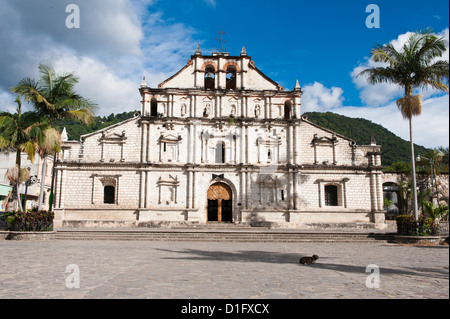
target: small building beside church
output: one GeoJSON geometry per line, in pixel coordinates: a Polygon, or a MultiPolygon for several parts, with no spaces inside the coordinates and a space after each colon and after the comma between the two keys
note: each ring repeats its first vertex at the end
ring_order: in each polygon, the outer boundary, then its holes
{"type": "Polygon", "coordinates": [[[132,118],[96,132],[84,135],[77,141],[66,141],[56,164],[55,227],[167,227],[178,225],[217,223],[231,223],[278,228],[308,228],[323,224],[368,224],[379,228],[384,226],[383,194],[380,146],[373,141],[368,145],[358,145],[351,139],[314,124],[301,114],[302,90],[298,82],[288,91],[260,71],[245,50],[235,57],[223,51],[204,56],[199,48],[178,72],[155,87],[149,87],[144,79],[139,88],[142,109],[132,118]]]}

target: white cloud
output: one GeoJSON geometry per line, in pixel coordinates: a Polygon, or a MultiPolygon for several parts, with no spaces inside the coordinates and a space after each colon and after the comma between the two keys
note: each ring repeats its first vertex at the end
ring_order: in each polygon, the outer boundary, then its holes
{"type": "MultiPolygon", "coordinates": [[[[413,140],[416,144],[431,148],[449,145],[449,95],[438,97],[425,99],[423,103],[423,108],[421,116],[413,117],[413,140]]],[[[349,106],[331,110],[335,113],[354,118],[364,118],[381,125],[405,140],[409,141],[409,121],[403,118],[394,101],[380,107],[355,107],[349,106]]]]}
{"type": "Polygon", "coordinates": [[[145,62],[147,83],[154,87],[168,77],[172,75],[180,69],[186,64],[188,59],[195,51],[197,43],[194,41],[193,36],[196,31],[182,23],[178,23],[174,22],[168,23],[164,20],[161,12],[155,12],[147,16],[143,22],[143,26],[146,36],[142,43],[145,58],[145,62]]]}
{"type": "Polygon", "coordinates": [[[106,65],[100,61],[93,58],[84,56],[80,57],[70,54],[64,54],[54,61],[53,66],[58,74],[67,70],[77,70],[73,73],[81,79],[77,86],[77,91],[84,96],[92,99],[95,103],[101,107],[99,114],[121,113],[125,111],[138,110],[140,107],[140,96],[138,90],[139,78],[131,79],[120,77],[115,73],[106,65]]]}
{"type": "Polygon", "coordinates": [[[344,98],[342,97],[343,92],[342,88],[337,87],[333,87],[330,89],[326,87],[322,84],[318,82],[314,82],[313,84],[308,84],[302,87],[302,91],[304,92],[302,95],[302,112],[313,112],[311,111],[323,112],[342,106],[344,98]]]}
{"type": "MultiPolygon", "coordinates": [[[[16,111],[17,104],[15,102],[15,97],[7,92],[3,91],[0,91],[0,102],[2,107],[2,111],[5,111],[11,113],[15,113],[16,111]]],[[[22,111],[25,111],[25,107],[24,108],[23,106],[22,111]]]]}
{"type": "MultiPolygon", "coordinates": [[[[150,15],[146,9],[155,0],[80,0],[76,2],[80,7],[80,29],[68,29],[65,25],[65,19],[69,13],[65,12],[66,5],[74,2],[70,0],[14,1],[0,0],[0,31],[0,43],[9,50],[0,50],[0,109],[9,111],[14,105],[14,97],[8,90],[23,77],[39,78],[38,69],[39,63],[51,63],[58,73],[71,72],[79,76],[80,81],[76,88],[78,93],[96,102],[99,106],[96,114],[103,115],[140,109],[138,88],[144,74],[147,79],[147,83],[154,87],[175,72],[185,64],[188,56],[195,51],[196,44],[192,37],[195,31],[181,23],[171,22],[167,23],[157,11],[153,11],[150,15]]],[[[24,105],[25,110],[31,107],[24,105]]]]}
{"type": "Polygon", "coordinates": [[[401,96],[403,90],[400,86],[384,83],[373,85],[369,84],[364,76],[358,76],[359,73],[368,68],[377,67],[381,67],[384,63],[377,63],[370,60],[363,64],[358,66],[352,71],[351,75],[356,86],[360,91],[360,98],[363,103],[367,105],[379,106],[391,101],[395,98],[401,96]]]}

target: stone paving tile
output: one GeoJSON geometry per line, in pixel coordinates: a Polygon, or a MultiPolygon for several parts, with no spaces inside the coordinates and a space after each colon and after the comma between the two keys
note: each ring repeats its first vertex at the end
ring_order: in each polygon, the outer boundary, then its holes
{"type": "Polygon", "coordinates": [[[194,242],[56,241],[0,241],[0,298],[39,298],[101,299],[116,298],[133,299],[137,298],[166,299],[248,299],[357,298],[449,298],[449,246],[404,246],[381,243],[250,243],[194,242]],[[78,265],[80,272],[80,288],[66,288],[66,267],[71,264],[78,265]],[[366,288],[366,280],[370,272],[366,272],[366,267],[371,264],[379,265],[380,275],[380,289],[366,288]],[[301,265],[297,262],[301,256],[309,256],[317,253],[320,257],[314,265],[301,265]]]}

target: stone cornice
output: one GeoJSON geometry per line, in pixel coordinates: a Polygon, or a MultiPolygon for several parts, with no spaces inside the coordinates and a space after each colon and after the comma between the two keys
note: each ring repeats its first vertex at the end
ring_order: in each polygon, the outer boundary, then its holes
{"type": "MultiPolygon", "coordinates": [[[[110,170],[119,171],[182,171],[205,172],[223,172],[227,173],[238,172],[260,172],[262,168],[267,167],[262,165],[242,164],[226,164],[222,165],[212,164],[194,164],[190,163],[186,164],[154,163],[142,163],[138,162],[120,163],[81,162],[58,162],[54,165],[56,170],[93,170],[106,171],[110,170]]],[[[334,165],[315,165],[311,164],[303,165],[282,164],[278,166],[276,173],[300,173],[315,172],[319,171],[325,173],[332,171],[344,171],[347,173],[355,172],[362,173],[381,173],[382,166],[370,166],[364,165],[356,166],[334,165]]]]}

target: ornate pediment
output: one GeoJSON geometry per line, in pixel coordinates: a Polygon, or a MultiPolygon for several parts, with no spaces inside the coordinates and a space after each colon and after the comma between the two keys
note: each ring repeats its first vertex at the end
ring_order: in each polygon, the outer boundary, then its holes
{"type": "Polygon", "coordinates": [[[261,177],[260,186],[266,188],[275,188],[280,185],[279,184],[277,177],[274,178],[270,175],[266,175],[264,178],[264,175],[261,175],[261,177]]]}
{"type": "Polygon", "coordinates": [[[167,134],[165,135],[161,135],[160,138],[160,142],[163,143],[174,144],[179,143],[182,139],[181,135],[167,134]]]}
{"type": "Polygon", "coordinates": [[[178,176],[173,177],[173,176],[169,174],[167,177],[160,176],[157,183],[158,183],[159,186],[179,186],[180,182],[177,177],[178,176]]]}
{"type": "Polygon", "coordinates": [[[121,131],[123,132],[121,134],[117,133],[108,133],[107,131],[103,131],[102,134],[102,135],[99,140],[100,143],[116,143],[121,144],[119,143],[124,143],[127,138],[125,135],[125,131],[121,131]]]}
{"type": "Polygon", "coordinates": [[[314,145],[333,145],[337,143],[337,138],[335,134],[333,134],[333,136],[331,138],[326,136],[320,137],[316,134],[315,133],[313,139],[311,143],[314,145]]]}
{"type": "Polygon", "coordinates": [[[177,204],[177,195],[178,191],[177,189],[180,184],[180,182],[177,177],[178,176],[173,177],[172,175],[168,174],[168,176],[165,176],[161,175],[158,180],[157,183],[159,189],[158,202],[160,204],[164,202],[168,205],[172,203],[177,204]]]}

